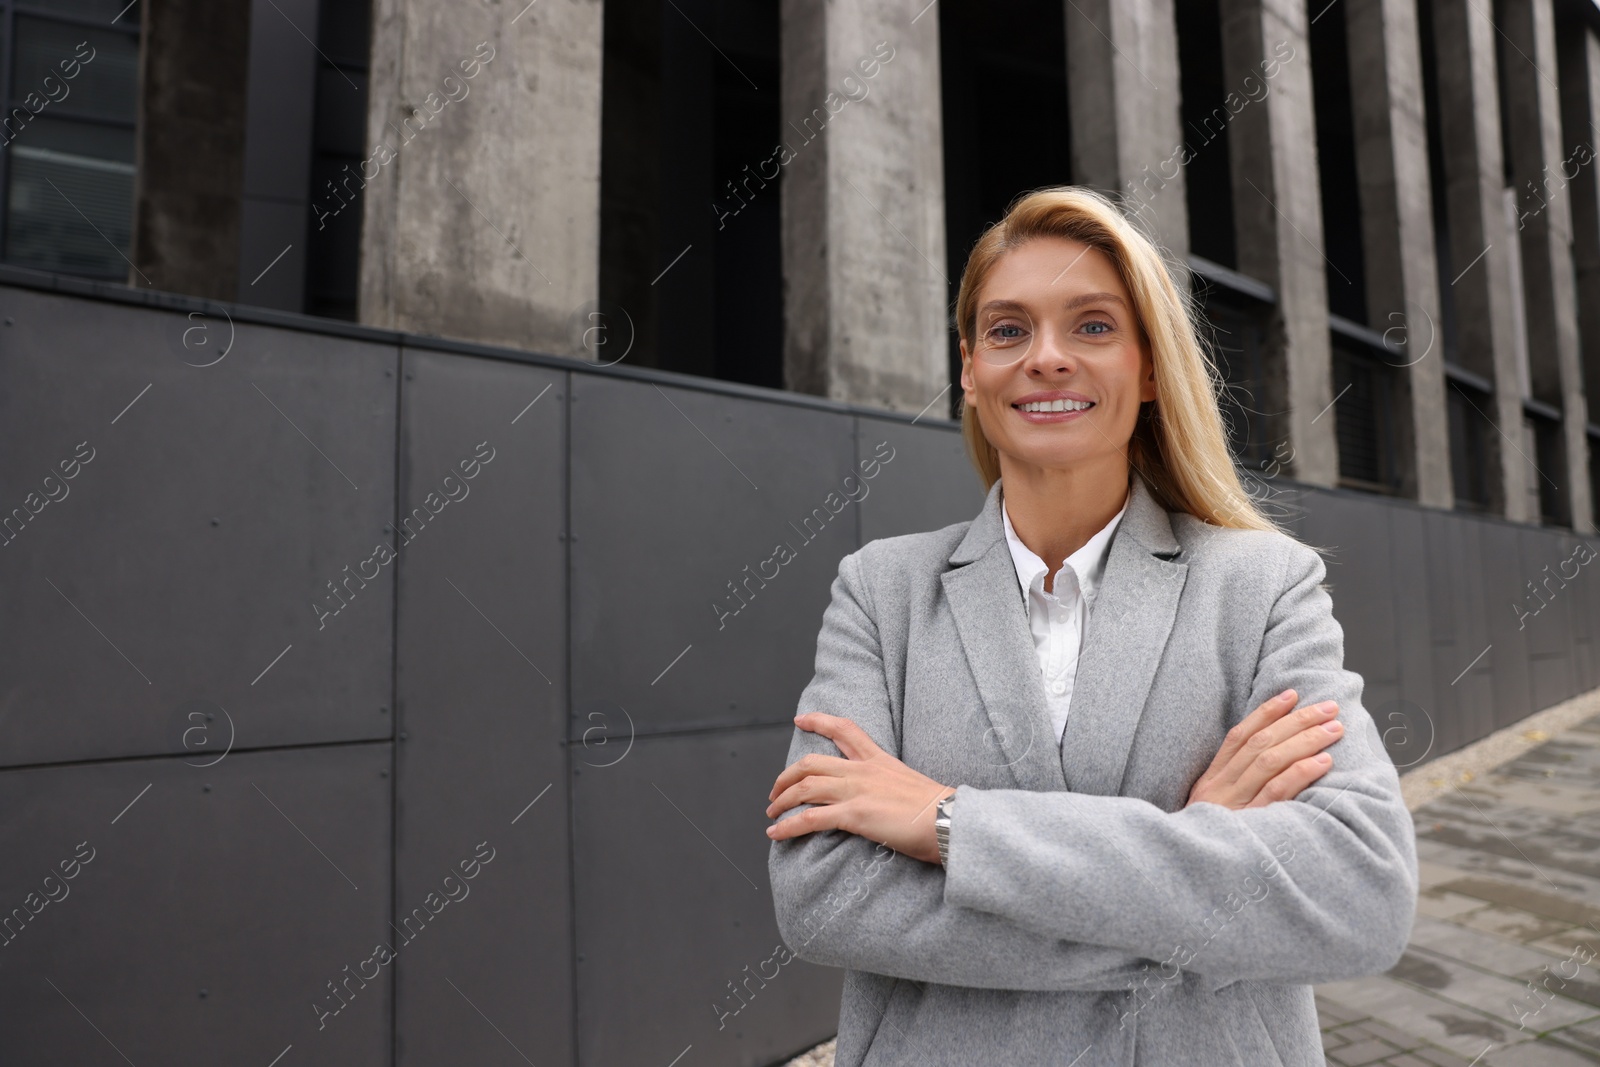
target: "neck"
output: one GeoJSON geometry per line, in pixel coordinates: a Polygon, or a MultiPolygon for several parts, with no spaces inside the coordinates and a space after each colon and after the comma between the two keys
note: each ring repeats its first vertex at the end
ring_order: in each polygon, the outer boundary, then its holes
{"type": "Polygon", "coordinates": [[[1054,579],[1064,560],[1079,550],[1125,506],[1131,492],[1129,464],[1119,455],[1111,457],[1115,462],[1069,468],[1046,468],[1009,462],[1003,453],[1000,458],[1004,508],[1017,535],[1049,568],[1045,588],[1052,592],[1054,579]]]}

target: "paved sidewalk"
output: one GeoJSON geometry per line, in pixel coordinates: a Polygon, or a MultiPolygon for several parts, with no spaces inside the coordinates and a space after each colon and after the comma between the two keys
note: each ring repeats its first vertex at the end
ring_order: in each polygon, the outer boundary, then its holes
{"type": "Polygon", "coordinates": [[[1600,1063],[1600,718],[1591,718],[1551,735],[1533,728],[1519,730],[1521,737],[1544,742],[1485,773],[1455,772],[1469,781],[1415,809],[1420,873],[1418,916],[1408,950],[1396,967],[1383,975],[1317,986],[1317,993],[1328,1063],[1337,1067],[1469,1067],[1585,1067],[1600,1063]]]}

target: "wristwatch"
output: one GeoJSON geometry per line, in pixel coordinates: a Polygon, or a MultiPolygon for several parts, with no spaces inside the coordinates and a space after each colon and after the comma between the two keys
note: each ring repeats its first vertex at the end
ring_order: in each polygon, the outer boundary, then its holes
{"type": "Polygon", "coordinates": [[[951,816],[955,794],[952,793],[939,801],[936,807],[936,815],[934,825],[941,866],[947,865],[951,816]]]}

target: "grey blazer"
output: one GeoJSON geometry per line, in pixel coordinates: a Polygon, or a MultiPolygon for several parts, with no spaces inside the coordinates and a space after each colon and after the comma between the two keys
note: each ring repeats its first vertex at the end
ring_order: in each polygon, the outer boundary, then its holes
{"type": "MultiPolygon", "coordinates": [[[[1311,984],[1382,972],[1399,961],[1416,912],[1415,834],[1392,763],[1362,699],[1363,679],[1343,666],[1343,644],[1317,552],[1282,533],[1219,528],[1161,507],[1136,473],[1083,641],[1068,721],[1058,749],[1022,598],[1003,532],[998,481],[976,519],[925,533],[874,540],[841,561],[818,639],[814,673],[798,707],[852,718],[884,749],[942,784],[956,786],[947,867],[912,859],[855,834],[829,829],[770,844],[769,871],[779,930],[794,957],[845,969],[836,1065],[1181,1065],[1185,1067],[1320,1067],[1324,1062],[1311,984]],[[1334,766],[1295,799],[1241,811],[1185,800],[1231,727],[1263,701],[1292,686],[1300,706],[1333,698],[1346,734],[1327,749],[1334,766]]],[[[831,740],[796,727],[785,766],[812,752],[840,756],[831,740]]]]}

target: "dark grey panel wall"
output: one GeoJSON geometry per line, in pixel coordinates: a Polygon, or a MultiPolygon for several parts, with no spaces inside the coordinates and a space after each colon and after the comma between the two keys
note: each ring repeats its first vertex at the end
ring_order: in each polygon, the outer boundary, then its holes
{"type": "Polygon", "coordinates": [[[861,474],[876,471],[875,477],[862,479],[868,494],[862,502],[862,544],[880,538],[936,529],[972,519],[984,505],[986,493],[965,456],[961,435],[944,426],[922,426],[863,418],[857,420],[857,464],[861,474]]]}
{"type": "Polygon", "coordinates": [[[399,964],[397,1005],[398,1064],[521,1064],[517,1049],[537,1063],[572,1063],[571,908],[567,863],[569,822],[565,738],[567,699],[565,496],[566,374],[544,368],[410,350],[404,356],[405,403],[402,424],[402,515],[413,516],[398,556],[399,584],[396,912],[405,915],[431,892],[463,894],[399,964]],[[494,856],[474,881],[464,883],[457,868],[484,842],[494,856]]]}
{"type": "Polygon", "coordinates": [[[692,1045],[683,1062],[754,1067],[775,1062],[831,1033],[817,1021],[837,1018],[841,973],[796,960],[780,965],[767,871],[766,796],[787,752],[793,725],[639,738],[625,758],[605,765],[574,768],[574,884],[577,892],[580,1059],[585,1067],[630,1063],[670,1063],[692,1045]]]}
{"type": "Polygon", "coordinates": [[[9,765],[199,750],[197,708],[216,716],[208,753],[234,737],[234,748],[385,737],[391,733],[392,573],[339,600],[332,587],[371,556],[394,509],[395,347],[230,321],[220,309],[212,316],[120,306],[14,288],[0,288],[0,345],[0,518],[10,518],[0,546],[0,600],[9,616],[0,650],[0,763],[9,765]]]}
{"type": "Polygon", "coordinates": [[[0,855],[0,905],[10,919],[0,953],[1,1046],[7,1063],[112,1064],[167,1064],[268,1063],[292,1044],[293,1064],[376,1066],[389,1063],[392,967],[368,962],[377,944],[396,941],[389,929],[390,745],[381,743],[233,753],[204,770],[175,757],[0,772],[0,855]]]}
{"type": "Polygon", "coordinates": [[[595,721],[590,714],[631,717],[636,732],[783,721],[812,671],[815,634],[840,557],[858,547],[859,506],[848,497],[845,481],[856,472],[851,416],[795,406],[763,403],[586,374],[574,380],[571,420],[573,734],[579,740],[595,721]]]}

